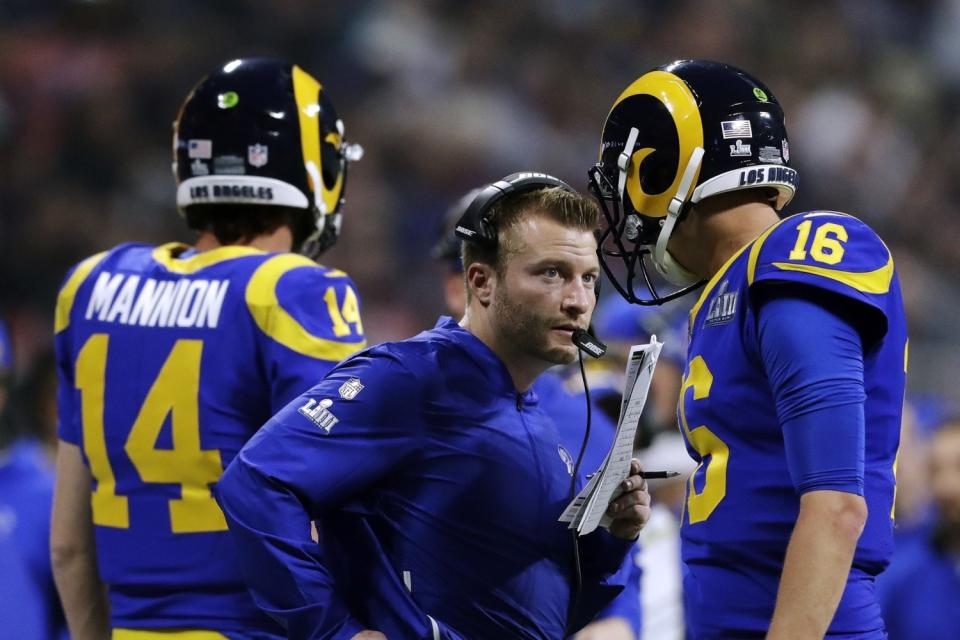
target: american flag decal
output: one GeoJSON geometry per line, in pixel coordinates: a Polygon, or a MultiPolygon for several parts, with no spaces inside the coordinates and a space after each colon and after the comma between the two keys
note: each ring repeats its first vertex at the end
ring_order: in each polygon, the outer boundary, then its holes
{"type": "Polygon", "coordinates": [[[192,159],[209,159],[212,155],[212,141],[208,139],[190,139],[188,142],[188,157],[192,159]]]}
{"type": "Polygon", "coordinates": [[[752,138],[752,128],[750,120],[735,120],[731,121],[721,121],[723,139],[740,138],[752,138]]]}

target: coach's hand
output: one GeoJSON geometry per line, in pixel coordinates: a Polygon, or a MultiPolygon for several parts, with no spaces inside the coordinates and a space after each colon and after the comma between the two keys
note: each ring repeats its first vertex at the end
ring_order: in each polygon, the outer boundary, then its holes
{"type": "Polygon", "coordinates": [[[638,459],[632,459],[631,463],[630,474],[622,484],[624,492],[608,506],[607,512],[613,520],[609,528],[609,532],[616,537],[627,540],[635,540],[651,515],[650,500],[646,480],[641,476],[642,468],[638,459]]]}

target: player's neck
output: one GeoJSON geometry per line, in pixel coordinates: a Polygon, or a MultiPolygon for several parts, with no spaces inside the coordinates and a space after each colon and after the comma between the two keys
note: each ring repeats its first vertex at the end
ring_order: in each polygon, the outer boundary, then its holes
{"type": "MultiPolygon", "coordinates": [[[[292,234],[288,226],[282,225],[273,231],[256,236],[248,240],[238,241],[233,245],[247,246],[267,252],[291,252],[293,243],[292,234]]],[[[193,247],[199,252],[208,251],[223,246],[211,231],[201,231],[193,247]]]]}
{"type": "Polygon", "coordinates": [[[760,235],[779,219],[774,209],[764,202],[748,201],[720,208],[707,206],[703,207],[698,206],[684,222],[684,227],[677,236],[677,250],[674,254],[684,266],[704,279],[708,279],[718,272],[731,256],[760,235]],[[681,256],[688,258],[689,264],[681,256]]]}
{"type": "Polygon", "coordinates": [[[707,221],[707,225],[712,227],[712,234],[715,239],[714,249],[708,267],[710,276],[716,273],[735,253],[758,237],[767,229],[779,220],[774,210],[770,206],[763,203],[748,203],[732,209],[721,215],[714,216],[712,221],[707,221]]]}

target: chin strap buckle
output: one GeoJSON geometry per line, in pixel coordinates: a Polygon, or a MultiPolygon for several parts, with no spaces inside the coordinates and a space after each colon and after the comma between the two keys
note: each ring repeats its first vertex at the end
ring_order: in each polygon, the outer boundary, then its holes
{"type": "Polygon", "coordinates": [[[629,133],[622,153],[618,156],[617,165],[619,170],[618,185],[618,193],[622,202],[630,162],[635,144],[639,134],[639,130],[634,126],[629,133]]]}
{"type": "Polygon", "coordinates": [[[701,147],[695,147],[685,169],[676,193],[668,205],[667,216],[657,240],[654,255],[654,260],[658,267],[662,267],[667,244],[683,206],[687,201],[696,175],[701,165],[705,150],[701,147]]]}

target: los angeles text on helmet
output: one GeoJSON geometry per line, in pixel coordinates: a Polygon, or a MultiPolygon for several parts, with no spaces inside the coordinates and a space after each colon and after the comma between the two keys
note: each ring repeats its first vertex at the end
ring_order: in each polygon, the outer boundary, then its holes
{"type": "Polygon", "coordinates": [[[785,167],[761,167],[741,171],[739,177],[739,185],[742,186],[767,183],[786,183],[796,186],[797,182],[797,172],[791,168],[785,167]]]}
{"type": "Polygon", "coordinates": [[[231,184],[217,184],[212,186],[204,185],[195,186],[190,188],[190,195],[192,199],[215,199],[222,198],[271,201],[275,198],[271,187],[231,184]]]}

